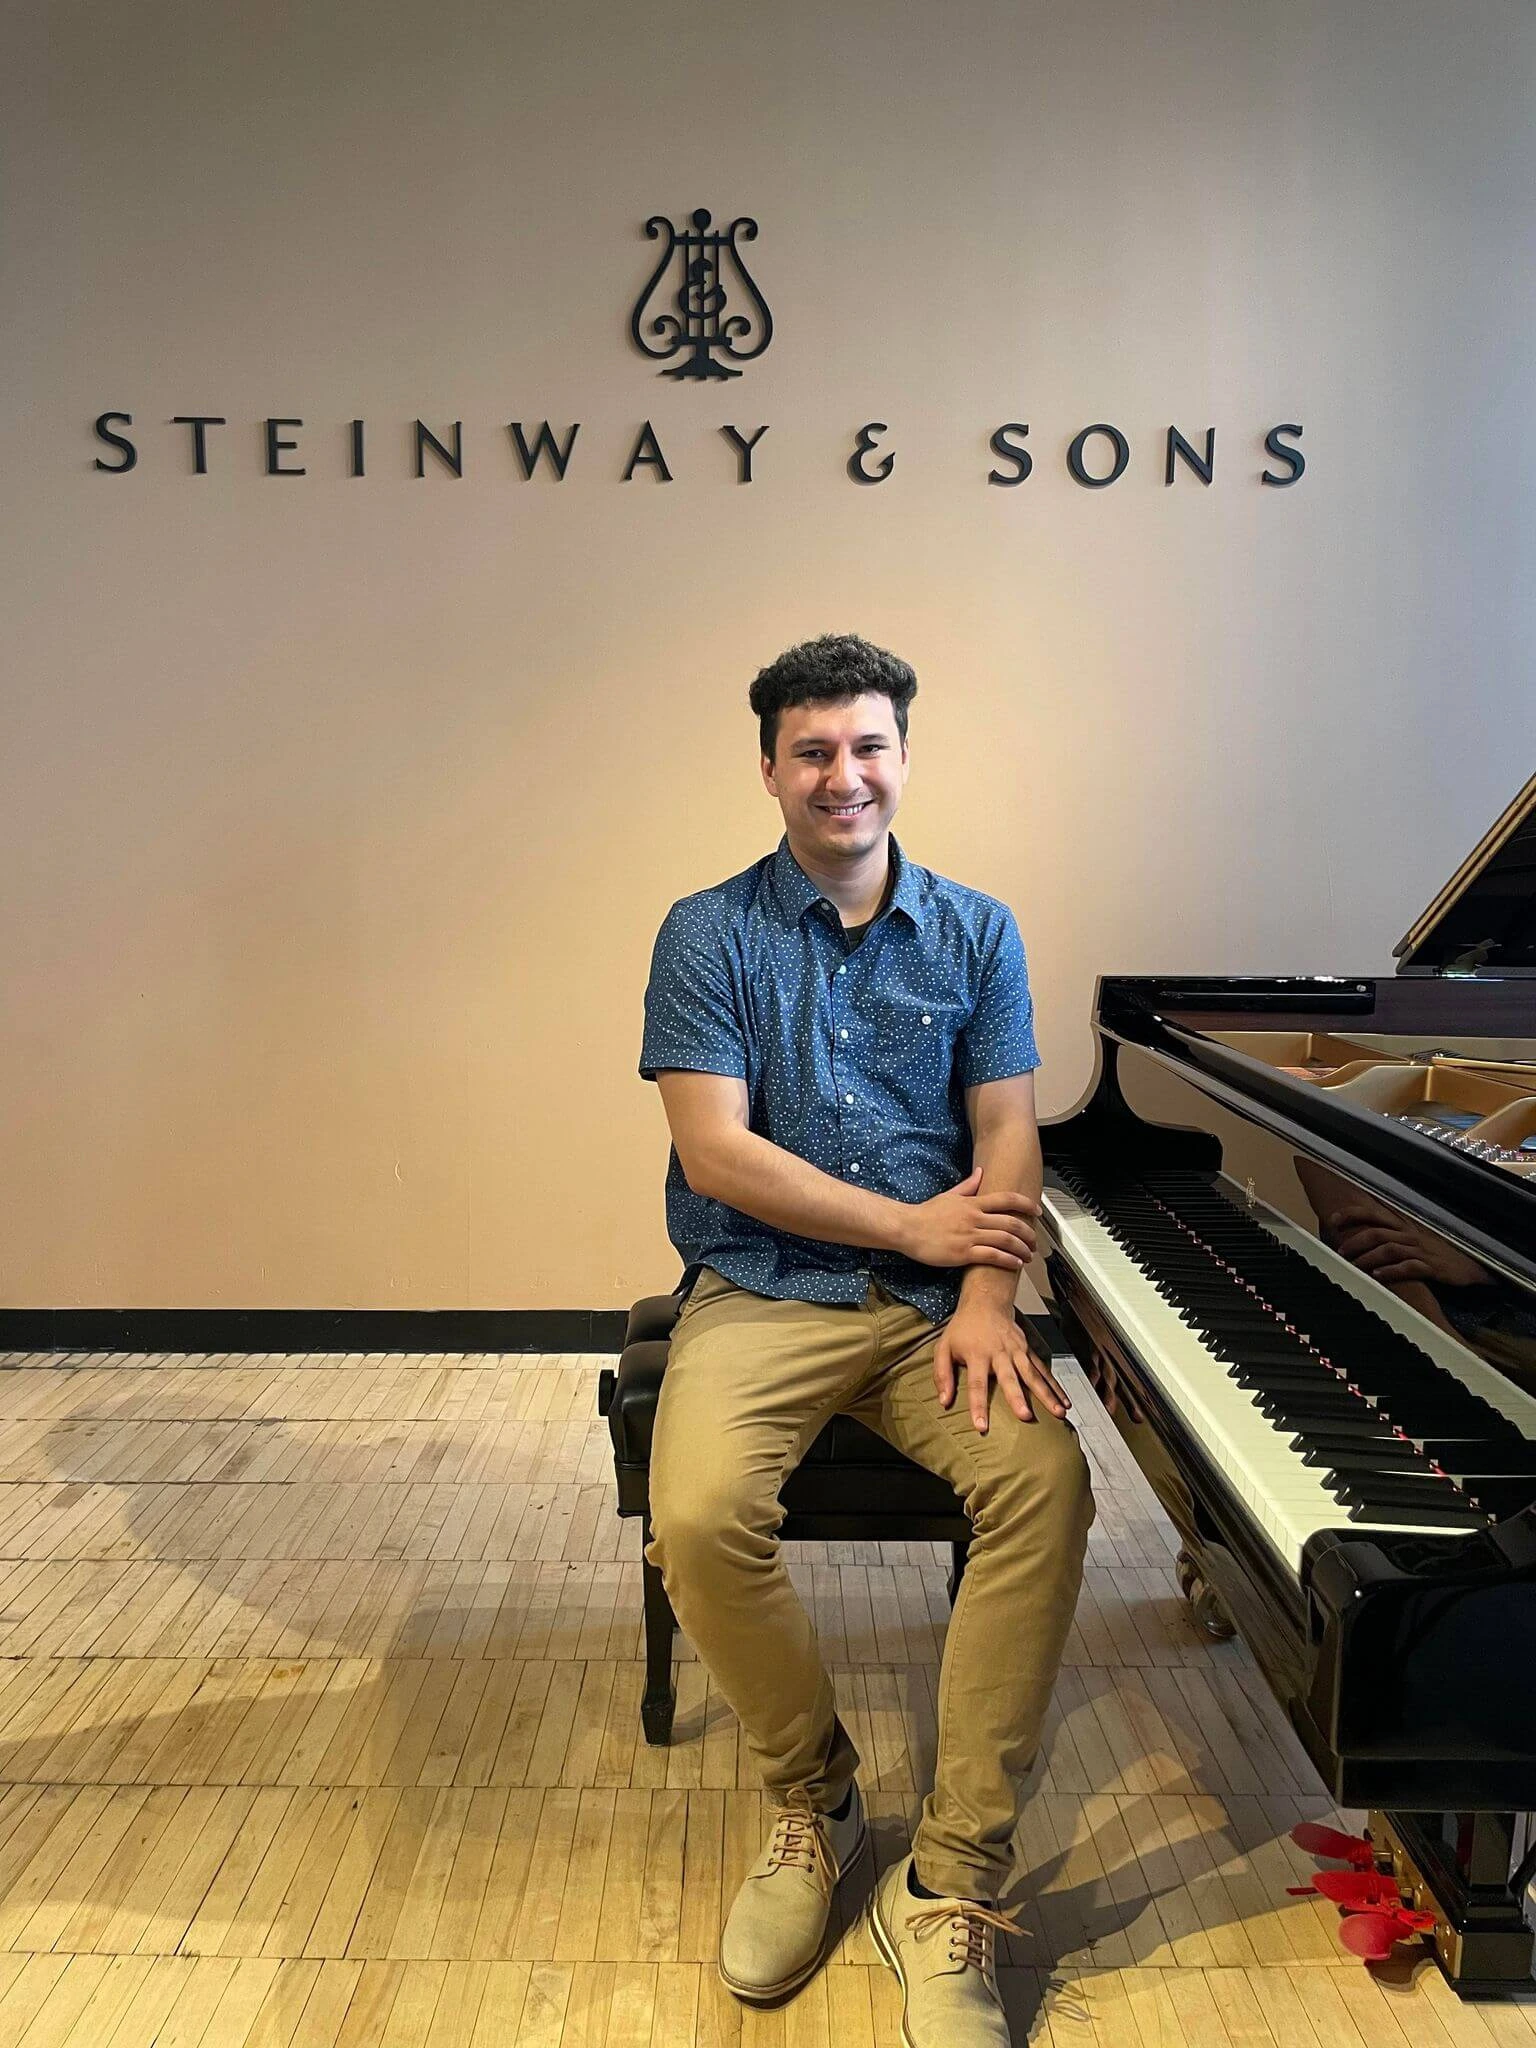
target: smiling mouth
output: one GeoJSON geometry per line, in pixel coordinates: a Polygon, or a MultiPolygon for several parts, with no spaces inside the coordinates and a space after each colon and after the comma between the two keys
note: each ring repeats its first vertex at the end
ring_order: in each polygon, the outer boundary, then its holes
{"type": "Polygon", "coordinates": [[[835,819],[850,819],[862,813],[863,810],[869,808],[871,800],[866,800],[862,803],[846,806],[819,806],[823,813],[835,819]]]}

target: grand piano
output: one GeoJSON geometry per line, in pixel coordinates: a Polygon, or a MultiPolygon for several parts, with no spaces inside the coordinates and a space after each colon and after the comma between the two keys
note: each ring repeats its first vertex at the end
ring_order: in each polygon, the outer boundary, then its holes
{"type": "Polygon", "coordinates": [[[1536,1859],[1536,1155],[1536,778],[1532,779],[1400,944],[1395,977],[1110,977],[1098,983],[1096,1083],[1076,1112],[1043,1128],[1045,1288],[1068,1339],[1182,1536],[1181,1581],[1214,1633],[1230,1621],[1247,1643],[1336,1802],[1365,1809],[1380,1868],[1393,1867],[1411,1904],[1434,1913],[1433,1951],[1449,1982],[1466,1997],[1532,1988],[1533,1937],[1524,1906],[1536,1859]]]}

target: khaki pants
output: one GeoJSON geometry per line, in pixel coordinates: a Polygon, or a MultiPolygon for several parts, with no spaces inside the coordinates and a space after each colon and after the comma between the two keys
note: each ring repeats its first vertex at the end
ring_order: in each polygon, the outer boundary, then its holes
{"type": "Polygon", "coordinates": [[[974,1525],[969,1560],[949,1625],[940,1678],[937,1771],[913,1844],[920,1882],[935,1892],[995,1900],[1007,1883],[1020,1780],[1032,1762],[1074,1609],[1093,1507],[1086,1464],[1072,1428],[1040,1409],[1035,1423],[1020,1423],[993,1385],[988,1433],[979,1435],[969,1418],[963,1377],[950,1410],[941,1409],[931,1376],[937,1326],[872,1282],[863,1305],[815,1305],[755,1295],[704,1269],[675,1327],[658,1409],[649,1471],[653,1539],[646,1557],[660,1569],[678,1620],[738,1718],[769,1791],[804,1787],[818,1809],[840,1805],[859,1758],[839,1719],[809,1620],[792,1588],[777,1539],[780,1486],[833,1413],[850,1412],[910,1458],[950,1480],[974,1525]]]}

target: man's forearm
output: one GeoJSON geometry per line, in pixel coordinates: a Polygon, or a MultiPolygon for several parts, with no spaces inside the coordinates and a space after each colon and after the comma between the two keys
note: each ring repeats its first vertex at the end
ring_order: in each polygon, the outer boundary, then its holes
{"type": "Polygon", "coordinates": [[[775,1228],[818,1241],[893,1251],[905,1249],[904,1228],[909,1211],[906,1204],[842,1182],[752,1131],[736,1129],[714,1146],[696,1190],[775,1228]]]}
{"type": "MultiPolygon", "coordinates": [[[[974,1136],[973,1165],[982,1169],[981,1193],[989,1194],[1001,1191],[1023,1193],[1038,1201],[1042,1190],[1043,1171],[1038,1132],[1032,1115],[1026,1119],[1010,1119],[986,1126],[974,1136]]],[[[965,1270],[960,1293],[961,1305],[993,1304],[1012,1314],[1020,1275],[1011,1270],[985,1265],[971,1265],[965,1270]]]]}

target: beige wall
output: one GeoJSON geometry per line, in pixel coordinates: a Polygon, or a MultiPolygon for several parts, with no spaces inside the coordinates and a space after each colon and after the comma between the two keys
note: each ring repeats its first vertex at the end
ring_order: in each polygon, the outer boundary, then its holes
{"type": "Polygon", "coordinates": [[[905,653],[921,675],[902,837],[917,859],[1010,901],[1031,945],[1051,1112],[1071,1104],[1088,1074],[1090,985],[1098,970],[1370,970],[1531,768],[1533,14],[1523,0],[1315,0],[724,6],[24,4],[8,10],[3,90],[6,590],[0,1300],[11,1305],[611,1306],[673,1274],[659,1204],[665,1125],[634,1071],[648,946],[667,904],[769,849],[779,822],[758,781],[746,684],[792,638],[854,628],[905,653]],[[755,264],[780,330],[771,352],[728,389],[673,386],[630,351],[623,323],[652,253],[639,221],[701,204],[760,217],[755,264]],[[518,481],[503,422],[583,422],[567,483],[518,481]],[[1099,418],[1129,433],[1131,470],[1104,494],[1067,480],[1066,441],[1099,418]],[[1161,433],[1217,426],[1217,482],[1162,487],[1161,433]],[[408,425],[465,420],[466,478],[411,476],[408,425]],[[1309,472],[1291,491],[1257,486],[1265,428],[1301,420],[1309,472]],[[990,431],[1028,419],[1037,472],[1018,491],[986,486],[990,431]],[[142,456],[130,476],[95,473],[91,419],[128,409],[142,456]],[[842,469],[856,427],[891,422],[892,481],[855,489],[842,469]],[[305,480],[262,475],[260,420],[303,415],[305,480]],[[677,481],[617,480],[644,418],[660,432],[677,481]],[[769,425],[751,490],[736,487],[720,421],[769,425]],[[170,414],[226,413],[204,480],[170,414]],[[345,421],[367,417],[371,474],[346,476],[345,421]]]}

